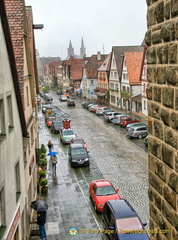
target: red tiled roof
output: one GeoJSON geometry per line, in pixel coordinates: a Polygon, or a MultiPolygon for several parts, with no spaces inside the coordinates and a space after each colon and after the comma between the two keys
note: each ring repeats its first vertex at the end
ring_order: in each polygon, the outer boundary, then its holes
{"type": "Polygon", "coordinates": [[[99,55],[101,56],[101,60],[98,60],[97,55],[92,55],[89,60],[86,64],[85,66],[86,68],[86,75],[88,79],[97,79],[97,71],[102,64],[104,62],[108,55],[99,55]]]}
{"type": "Polygon", "coordinates": [[[144,52],[125,52],[124,55],[126,63],[127,70],[130,83],[130,85],[137,85],[141,84],[140,78],[141,74],[143,58],[144,56],[144,52]]]}

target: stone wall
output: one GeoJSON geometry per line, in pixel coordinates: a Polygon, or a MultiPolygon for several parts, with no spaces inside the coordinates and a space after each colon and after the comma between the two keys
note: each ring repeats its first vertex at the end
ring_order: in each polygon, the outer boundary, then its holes
{"type": "Polygon", "coordinates": [[[158,233],[151,234],[151,239],[172,240],[178,239],[177,229],[178,231],[178,145],[178,0],[147,0],[148,9],[147,18],[148,30],[146,34],[145,41],[148,47],[147,52],[148,74],[148,91],[147,96],[149,100],[148,103],[148,111],[149,115],[148,119],[149,131],[149,151],[148,155],[149,159],[149,184],[150,212],[150,229],[154,230],[158,229],[158,233]],[[165,230],[162,234],[161,230],[165,230]]]}

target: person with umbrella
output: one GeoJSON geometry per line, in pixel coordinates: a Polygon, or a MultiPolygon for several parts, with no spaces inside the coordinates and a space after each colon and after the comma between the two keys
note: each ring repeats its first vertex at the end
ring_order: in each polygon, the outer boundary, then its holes
{"type": "Polygon", "coordinates": [[[46,222],[46,211],[48,208],[49,207],[47,203],[42,200],[38,200],[31,202],[31,203],[30,207],[37,211],[37,223],[39,226],[40,236],[42,240],[47,240],[45,224],[46,222]]]}
{"type": "Polygon", "coordinates": [[[52,155],[51,157],[52,167],[53,172],[56,172],[57,156],[56,155],[52,155]]]}

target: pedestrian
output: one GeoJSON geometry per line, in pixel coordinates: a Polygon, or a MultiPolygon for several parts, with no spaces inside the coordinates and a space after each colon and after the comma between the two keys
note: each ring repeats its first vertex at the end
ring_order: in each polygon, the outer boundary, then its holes
{"type": "Polygon", "coordinates": [[[49,140],[48,143],[49,152],[51,152],[53,147],[53,142],[52,144],[51,140],[49,140]]]}
{"type": "Polygon", "coordinates": [[[52,168],[53,171],[56,172],[57,156],[56,155],[52,155],[54,156],[51,156],[52,168]]]}
{"type": "Polygon", "coordinates": [[[37,211],[37,223],[39,226],[40,236],[42,240],[47,240],[46,235],[46,230],[45,226],[46,220],[46,211],[37,211]]]}

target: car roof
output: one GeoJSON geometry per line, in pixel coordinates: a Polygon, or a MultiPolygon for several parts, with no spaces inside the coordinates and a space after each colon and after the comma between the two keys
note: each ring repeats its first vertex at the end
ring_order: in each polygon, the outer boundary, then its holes
{"type": "Polygon", "coordinates": [[[106,203],[110,206],[110,209],[111,207],[116,218],[117,219],[123,218],[123,217],[125,218],[133,216],[137,216],[136,211],[135,213],[133,209],[132,211],[132,206],[124,199],[114,199],[116,200],[111,200],[106,203]]]}
{"type": "Polygon", "coordinates": [[[80,148],[84,148],[83,144],[79,143],[75,143],[73,144],[72,144],[69,146],[73,149],[80,148]]]}
{"type": "Polygon", "coordinates": [[[112,185],[110,181],[106,179],[102,179],[98,180],[95,180],[93,181],[97,187],[108,186],[112,185]]]}
{"type": "Polygon", "coordinates": [[[135,129],[140,128],[145,128],[146,127],[147,129],[149,128],[145,125],[144,127],[144,125],[136,125],[138,126],[133,126],[129,128],[135,129]]]}

